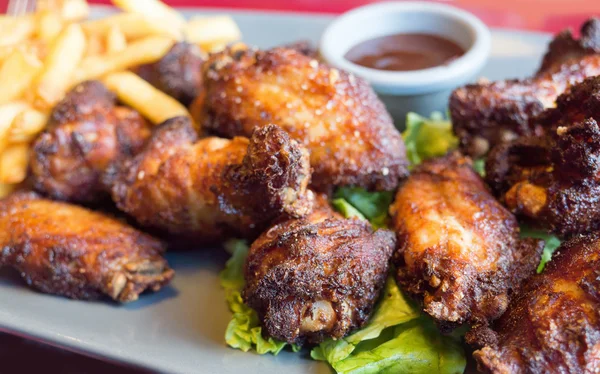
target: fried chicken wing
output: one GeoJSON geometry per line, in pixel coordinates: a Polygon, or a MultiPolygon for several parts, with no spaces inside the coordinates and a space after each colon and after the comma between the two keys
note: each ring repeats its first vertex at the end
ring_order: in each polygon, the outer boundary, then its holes
{"type": "Polygon", "coordinates": [[[101,178],[105,170],[111,162],[128,157],[138,152],[150,134],[149,126],[139,113],[129,108],[116,106],[116,97],[99,81],[88,81],[75,86],[52,111],[46,131],[37,138],[32,147],[31,167],[31,176],[35,189],[56,199],[85,203],[95,202],[107,196],[101,178]]]}
{"type": "Polygon", "coordinates": [[[405,183],[399,188],[390,211],[398,240],[398,249],[392,258],[397,270],[397,281],[408,292],[423,302],[424,311],[436,319],[443,330],[448,330],[466,322],[473,323],[483,323],[498,318],[507,307],[511,294],[519,287],[522,280],[534,272],[540,260],[543,242],[532,239],[519,240],[519,228],[515,217],[494,199],[479,176],[472,169],[470,160],[456,153],[444,157],[427,161],[415,169],[405,183]]]}
{"type": "Polygon", "coordinates": [[[565,237],[579,233],[583,233],[600,228],[600,76],[585,80],[557,99],[556,108],[547,110],[536,120],[543,126],[552,130],[542,137],[526,137],[498,146],[490,153],[486,165],[486,179],[496,193],[511,211],[531,221],[531,223],[565,237]]]}
{"type": "Polygon", "coordinates": [[[557,253],[542,274],[534,276],[526,282],[522,290],[512,301],[505,314],[493,326],[493,330],[484,326],[467,333],[467,342],[484,347],[473,353],[481,372],[488,373],[507,373],[515,374],[538,373],[600,373],[600,237],[597,232],[591,235],[578,237],[567,242],[557,249],[557,253]]]}
{"type": "Polygon", "coordinates": [[[556,98],[574,85],[589,77],[600,75],[600,19],[590,19],[581,27],[581,39],[575,40],[569,31],[564,31],[558,35],[550,45],[540,69],[533,77],[520,80],[516,79],[486,83],[472,84],[456,89],[450,97],[449,107],[455,133],[459,138],[462,151],[472,156],[477,157],[484,155],[494,146],[522,136],[539,136],[545,132],[545,128],[530,120],[549,108],[553,107],[556,98]]]}
{"type": "Polygon", "coordinates": [[[306,188],[310,178],[310,169],[307,151],[274,124],[255,131],[250,139],[238,137],[231,140],[212,137],[199,140],[189,118],[179,117],[167,121],[157,128],[145,149],[136,157],[121,165],[117,165],[109,175],[113,199],[120,209],[134,217],[140,224],[161,229],[178,236],[189,236],[201,241],[210,242],[221,240],[230,236],[255,237],[273,220],[281,215],[302,216],[311,211],[313,195],[306,188]]]}
{"type": "Polygon", "coordinates": [[[105,295],[121,302],[134,301],[145,290],[156,291],[171,281],[174,274],[163,257],[164,247],[159,241],[113,218],[77,206],[45,199],[34,193],[20,192],[0,201],[0,266],[12,267],[18,270],[29,285],[43,292],[78,299],[93,299],[105,295]]]}
{"type": "Polygon", "coordinates": [[[302,219],[289,220],[275,225],[262,234],[251,246],[245,268],[246,287],[243,292],[244,302],[257,311],[266,335],[290,343],[302,344],[306,342],[316,344],[329,337],[339,338],[364,325],[368,319],[386,279],[389,259],[395,246],[395,238],[393,232],[386,230],[373,231],[369,223],[356,219],[344,219],[330,208],[325,197],[321,196],[313,213],[302,219]]]}
{"type": "Polygon", "coordinates": [[[200,93],[202,85],[202,65],[206,58],[202,51],[196,45],[185,42],[177,42],[159,61],[141,66],[136,69],[137,74],[157,88],[179,101],[186,106],[190,104],[193,100],[200,93]]]}
{"type": "Polygon", "coordinates": [[[403,141],[385,108],[366,81],[342,71],[332,68],[293,49],[276,48],[265,51],[246,49],[227,50],[212,56],[205,65],[205,91],[198,100],[202,102],[202,110],[197,119],[199,124],[206,129],[222,136],[231,137],[238,135],[249,136],[256,129],[275,122],[310,150],[313,187],[320,191],[330,191],[333,187],[341,185],[356,185],[371,189],[394,190],[399,179],[407,175],[407,161],[403,141]]]}

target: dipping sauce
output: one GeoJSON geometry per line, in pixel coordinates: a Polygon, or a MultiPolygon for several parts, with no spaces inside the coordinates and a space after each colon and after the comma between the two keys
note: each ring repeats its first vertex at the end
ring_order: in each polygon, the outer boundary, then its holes
{"type": "Polygon", "coordinates": [[[411,71],[425,69],[447,64],[466,53],[461,46],[452,41],[437,35],[417,33],[402,33],[375,38],[365,41],[351,48],[344,57],[355,64],[374,69],[392,71],[411,71]]]}

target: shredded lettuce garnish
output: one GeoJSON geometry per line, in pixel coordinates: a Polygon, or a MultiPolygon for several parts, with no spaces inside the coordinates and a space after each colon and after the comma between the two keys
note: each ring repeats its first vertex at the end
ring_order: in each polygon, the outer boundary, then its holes
{"type": "Polygon", "coordinates": [[[449,151],[458,147],[458,138],[453,134],[451,121],[445,119],[441,113],[437,112],[432,113],[429,119],[412,112],[407,114],[406,121],[406,129],[402,134],[405,144],[408,158],[412,166],[417,165],[426,159],[444,155],[449,151]]]}
{"type": "Polygon", "coordinates": [[[544,247],[540,263],[537,268],[537,273],[541,273],[545,267],[546,264],[550,261],[555,250],[559,247],[561,243],[560,239],[556,236],[543,231],[539,230],[532,229],[524,225],[521,225],[521,230],[520,235],[524,238],[534,238],[541,239],[545,241],[545,247],[544,247]]]}
{"type": "Polygon", "coordinates": [[[363,219],[369,220],[375,228],[385,227],[387,223],[388,213],[388,209],[393,199],[393,192],[369,192],[361,188],[355,187],[343,187],[336,190],[332,203],[335,208],[347,217],[357,217],[363,219]]]}
{"type": "MultiPolygon", "coordinates": [[[[276,355],[288,344],[276,340],[272,338],[266,339],[262,336],[262,329],[259,324],[258,316],[254,310],[244,304],[241,294],[245,284],[244,277],[244,265],[248,252],[248,246],[246,242],[242,240],[230,240],[225,244],[226,250],[232,254],[225,267],[219,275],[220,283],[226,294],[226,298],[229,308],[232,313],[232,319],[229,323],[226,330],[225,337],[226,343],[230,346],[241,350],[245,352],[252,350],[259,354],[271,353],[276,355]]],[[[292,345],[292,350],[297,351],[298,347],[292,345]]]]}

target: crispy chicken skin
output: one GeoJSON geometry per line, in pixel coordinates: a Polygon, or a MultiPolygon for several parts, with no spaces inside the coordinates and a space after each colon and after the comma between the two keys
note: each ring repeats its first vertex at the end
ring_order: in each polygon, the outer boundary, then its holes
{"type": "Polygon", "coordinates": [[[0,266],[12,267],[18,270],[29,285],[43,292],[78,299],[93,299],[106,295],[119,302],[134,301],[145,290],[157,291],[171,280],[174,274],[163,257],[164,247],[159,241],[113,218],[71,204],[47,200],[32,192],[20,192],[0,201],[0,266]]]}
{"type": "Polygon", "coordinates": [[[511,211],[529,220],[534,224],[564,237],[587,232],[600,228],[600,77],[585,80],[557,99],[556,108],[547,110],[536,120],[543,126],[550,129],[544,137],[526,137],[496,147],[490,154],[486,163],[486,179],[494,191],[511,211]]]}
{"type": "Polygon", "coordinates": [[[112,196],[119,209],[131,215],[142,225],[161,229],[178,236],[188,236],[203,242],[214,242],[233,236],[255,238],[275,219],[282,215],[288,215],[293,217],[305,215],[312,209],[313,194],[306,189],[310,179],[310,169],[307,151],[274,124],[255,131],[250,139],[237,137],[232,140],[212,137],[199,140],[189,119],[180,116],[167,121],[158,127],[144,150],[136,157],[121,165],[115,165],[108,177],[108,184],[112,184],[112,196]]]}
{"type": "Polygon", "coordinates": [[[88,81],[78,85],[71,90],[62,101],[57,104],[51,113],[47,130],[39,136],[33,144],[30,168],[32,181],[35,189],[55,199],[84,203],[96,202],[107,196],[101,181],[102,174],[111,162],[131,156],[139,151],[150,134],[150,130],[146,121],[134,110],[124,107],[116,106],[116,97],[99,81],[88,81]]]}
{"type": "Polygon", "coordinates": [[[533,273],[540,260],[543,242],[531,239],[520,240],[518,224],[514,216],[498,203],[489,192],[480,177],[473,171],[470,160],[456,153],[440,158],[426,161],[414,170],[406,181],[399,189],[390,210],[394,228],[398,237],[398,249],[392,258],[397,270],[397,281],[407,291],[421,301],[425,312],[437,320],[442,330],[449,330],[463,323],[486,323],[501,316],[508,304],[510,296],[518,289],[522,280],[533,273]]]}
{"type": "Polygon", "coordinates": [[[522,290],[511,302],[507,311],[493,326],[493,330],[485,327],[475,329],[467,334],[467,341],[482,348],[474,352],[474,357],[478,363],[479,370],[485,373],[525,374],[530,373],[600,373],[600,237],[598,233],[572,239],[562,245],[542,274],[536,275],[527,281],[522,290]]]}
{"type": "Polygon", "coordinates": [[[205,92],[199,99],[204,105],[197,122],[206,129],[222,136],[231,137],[238,135],[250,136],[255,129],[275,122],[309,149],[313,171],[312,186],[320,191],[329,191],[339,185],[355,185],[378,190],[392,190],[396,188],[399,179],[407,175],[407,162],[403,141],[385,108],[366,81],[326,65],[293,49],[277,48],[271,50],[231,49],[211,56],[205,66],[205,92]]]}
{"type": "Polygon", "coordinates": [[[185,105],[189,105],[200,92],[202,85],[202,65],[207,57],[204,54],[196,45],[185,42],[177,42],[159,61],[141,66],[136,69],[136,73],[160,90],[171,96],[185,105]]]}
{"type": "Polygon", "coordinates": [[[365,324],[384,284],[387,275],[389,259],[395,246],[395,238],[393,232],[386,230],[373,231],[369,223],[356,219],[345,219],[330,209],[326,197],[321,196],[314,211],[305,218],[285,221],[275,225],[262,234],[251,246],[246,264],[245,273],[246,286],[243,292],[244,302],[257,311],[266,335],[290,343],[302,344],[307,343],[316,344],[329,337],[340,338],[365,324]]]}
{"type": "Polygon", "coordinates": [[[540,135],[546,130],[530,120],[552,106],[556,98],[570,87],[589,77],[600,75],[600,19],[590,19],[581,27],[581,39],[575,40],[569,31],[562,31],[550,44],[539,71],[531,78],[472,84],[456,89],[450,97],[449,107],[455,133],[459,138],[462,151],[474,157],[478,157],[487,153],[494,145],[509,141],[521,136],[540,135]]]}

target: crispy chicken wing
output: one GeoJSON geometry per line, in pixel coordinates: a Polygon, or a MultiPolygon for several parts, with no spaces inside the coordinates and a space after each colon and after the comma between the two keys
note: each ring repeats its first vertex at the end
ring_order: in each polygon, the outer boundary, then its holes
{"type": "Polygon", "coordinates": [[[202,103],[202,110],[197,119],[199,124],[209,131],[228,137],[239,135],[248,136],[257,128],[276,123],[309,149],[313,171],[312,184],[319,191],[328,191],[338,185],[357,185],[371,189],[392,190],[396,187],[399,179],[407,175],[407,162],[403,141],[385,108],[366,81],[342,71],[332,68],[293,49],[276,48],[265,51],[246,49],[227,50],[211,56],[205,66],[205,93],[198,98],[202,103]]]}
{"type": "Polygon", "coordinates": [[[302,344],[306,342],[316,344],[329,337],[340,338],[363,325],[367,321],[386,279],[389,259],[395,246],[395,235],[389,230],[373,231],[369,223],[356,219],[344,219],[329,208],[326,197],[320,196],[314,212],[305,218],[285,221],[275,225],[260,236],[251,246],[247,260],[245,272],[246,286],[243,293],[244,302],[257,311],[266,335],[290,343],[302,344]]]}
{"type": "Polygon", "coordinates": [[[171,96],[185,105],[189,105],[193,100],[200,93],[202,85],[202,66],[206,57],[200,49],[196,45],[185,42],[178,42],[157,62],[141,66],[136,69],[137,74],[157,88],[171,96]]]}
{"type": "Polygon", "coordinates": [[[105,187],[101,182],[102,175],[110,163],[137,153],[150,135],[150,130],[146,121],[135,110],[115,105],[116,99],[99,81],[87,81],[76,86],[56,105],[51,114],[47,130],[39,136],[33,144],[31,162],[31,175],[35,189],[56,199],[85,203],[95,202],[105,197],[105,187]]]}
{"type": "Polygon", "coordinates": [[[486,179],[496,193],[511,211],[530,220],[534,224],[565,237],[586,232],[600,228],[600,77],[585,80],[557,99],[556,108],[547,110],[536,120],[543,126],[552,130],[542,137],[526,137],[498,146],[490,153],[486,165],[486,179]]]}
{"type": "Polygon", "coordinates": [[[546,130],[531,119],[543,112],[547,108],[553,107],[556,98],[570,87],[589,77],[600,75],[600,19],[590,19],[581,27],[581,39],[575,40],[569,31],[563,31],[551,42],[540,69],[533,77],[521,80],[517,79],[487,83],[472,84],[459,88],[452,93],[449,104],[450,112],[455,132],[459,138],[462,151],[474,157],[483,156],[493,146],[522,136],[541,135],[546,130]]]}
{"type": "Polygon", "coordinates": [[[481,371],[487,373],[525,374],[530,373],[600,373],[600,235],[596,233],[591,235],[578,237],[563,244],[557,251],[558,252],[542,274],[533,276],[524,286],[522,291],[511,302],[507,311],[493,326],[493,330],[483,327],[474,330],[467,334],[467,342],[484,347],[474,352],[474,356],[481,371]]]}
{"type": "Polygon", "coordinates": [[[73,205],[44,199],[34,193],[20,192],[0,201],[0,266],[8,266],[17,269],[31,286],[43,292],[60,295],[76,299],[91,299],[106,295],[117,301],[126,302],[136,300],[139,294],[147,290],[156,291],[169,282],[174,274],[163,257],[164,247],[159,241],[113,218],[73,205]]]}
{"type": "Polygon", "coordinates": [[[427,161],[420,165],[400,188],[390,211],[398,239],[398,249],[394,255],[393,261],[397,270],[397,281],[404,289],[423,302],[424,311],[436,319],[442,329],[448,330],[462,323],[483,323],[498,318],[504,311],[513,292],[518,289],[522,280],[533,273],[540,260],[543,242],[531,239],[520,240],[518,224],[514,216],[498,203],[489,192],[481,179],[472,169],[470,160],[456,153],[444,157],[427,161]]]}
{"type": "Polygon", "coordinates": [[[112,192],[113,199],[121,210],[133,216],[140,224],[157,228],[179,236],[189,236],[201,241],[210,242],[221,240],[230,236],[255,237],[273,220],[281,215],[302,216],[311,211],[313,194],[306,189],[310,179],[310,169],[307,151],[274,124],[255,131],[250,140],[238,137],[231,140],[212,137],[198,140],[190,119],[179,117],[167,121],[156,130],[144,151],[131,160],[121,165],[115,165],[107,183],[113,185],[112,192]]]}

